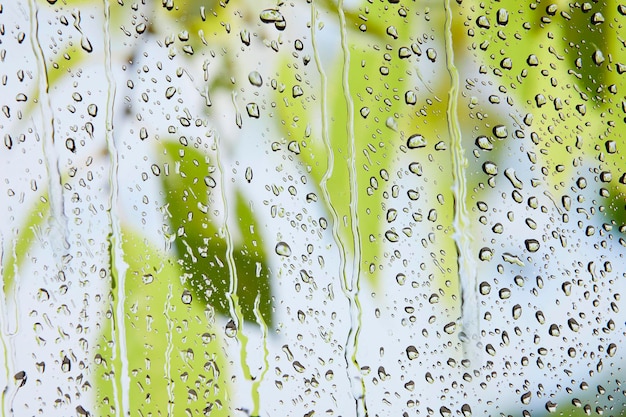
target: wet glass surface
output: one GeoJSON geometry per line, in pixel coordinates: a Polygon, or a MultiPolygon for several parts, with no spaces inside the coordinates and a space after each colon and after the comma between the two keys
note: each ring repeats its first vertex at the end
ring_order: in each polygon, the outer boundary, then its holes
{"type": "Polygon", "coordinates": [[[314,416],[622,415],[626,409],[623,386],[625,325],[621,293],[626,277],[626,174],[624,124],[626,120],[626,6],[617,2],[411,1],[310,1],[274,2],[195,0],[0,0],[0,164],[1,255],[0,336],[2,415],[151,416],[314,416]]]}

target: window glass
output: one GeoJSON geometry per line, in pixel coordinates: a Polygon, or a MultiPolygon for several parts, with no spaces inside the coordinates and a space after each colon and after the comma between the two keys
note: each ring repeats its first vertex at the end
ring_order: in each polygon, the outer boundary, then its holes
{"type": "Polygon", "coordinates": [[[241,1],[195,0],[21,0],[0,2],[1,151],[0,222],[0,338],[2,415],[147,416],[314,416],[622,415],[625,411],[623,380],[625,324],[620,290],[626,278],[626,169],[623,127],[626,120],[625,5],[614,1],[574,2],[348,0],[241,1]]]}

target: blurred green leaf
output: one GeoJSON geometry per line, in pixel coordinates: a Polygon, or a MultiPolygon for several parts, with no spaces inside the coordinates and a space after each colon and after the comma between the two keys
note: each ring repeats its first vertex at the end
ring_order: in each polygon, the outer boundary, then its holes
{"type": "MultiPolygon", "coordinates": [[[[121,359],[115,360],[115,343],[123,343],[126,351],[130,381],[127,394],[130,401],[130,415],[184,415],[188,411],[195,415],[229,416],[229,379],[226,370],[228,362],[223,349],[222,330],[217,328],[214,310],[190,299],[188,287],[182,284],[181,279],[183,272],[173,259],[157,250],[135,230],[124,228],[122,250],[128,267],[124,286],[125,300],[123,305],[126,340],[118,340],[119,332],[114,335],[116,341],[109,341],[111,325],[102,326],[103,342],[97,346],[95,358],[96,371],[100,377],[95,379],[98,399],[96,416],[119,416],[119,410],[114,410],[116,387],[121,398],[121,359]]],[[[113,323],[112,319],[103,323],[113,323]]]]}
{"type": "MultiPolygon", "coordinates": [[[[222,199],[215,166],[211,165],[208,156],[190,146],[182,146],[179,142],[165,141],[163,145],[164,152],[163,163],[169,165],[169,175],[163,174],[161,178],[168,210],[171,216],[170,225],[172,230],[176,235],[175,246],[182,269],[188,276],[188,282],[195,297],[202,303],[211,305],[219,314],[230,315],[230,306],[228,296],[230,288],[230,269],[226,260],[227,242],[221,228],[222,221],[215,215],[213,206],[215,199],[222,199]]],[[[247,321],[255,322],[254,303],[256,298],[260,297],[260,310],[262,318],[269,327],[272,323],[272,314],[269,270],[265,248],[257,242],[257,225],[254,214],[241,194],[239,192],[236,196],[235,213],[239,227],[239,235],[235,234],[233,251],[238,285],[237,292],[243,317],[247,321]]]]}

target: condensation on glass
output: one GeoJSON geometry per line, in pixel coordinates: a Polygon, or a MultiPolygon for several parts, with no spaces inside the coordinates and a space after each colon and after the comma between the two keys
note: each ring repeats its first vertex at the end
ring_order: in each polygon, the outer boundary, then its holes
{"type": "Polygon", "coordinates": [[[626,279],[626,174],[624,126],[626,118],[626,6],[614,1],[599,2],[357,1],[303,0],[271,2],[199,0],[22,0],[0,2],[1,151],[0,225],[2,291],[0,295],[2,415],[150,416],[395,415],[620,415],[626,411],[623,384],[625,323],[620,291],[626,279]]]}

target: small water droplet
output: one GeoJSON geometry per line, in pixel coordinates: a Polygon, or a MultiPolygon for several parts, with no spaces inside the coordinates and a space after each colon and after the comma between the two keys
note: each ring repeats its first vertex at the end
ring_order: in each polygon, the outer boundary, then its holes
{"type": "Polygon", "coordinates": [[[262,22],[267,23],[273,23],[275,22],[284,20],[283,16],[278,10],[274,9],[264,9],[260,14],[260,18],[262,22]]]}
{"type": "Polygon", "coordinates": [[[502,26],[508,25],[507,24],[509,19],[509,15],[507,10],[503,8],[502,8],[497,11],[496,19],[498,24],[502,26]]]}
{"type": "Polygon", "coordinates": [[[77,152],[76,151],[76,148],[74,139],[72,138],[67,138],[65,142],[65,145],[67,149],[73,153],[77,152]]]}
{"type": "Polygon", "coordinates": [[[249,73],[248,78],[249,82],[254,86],[260,87],[263,83],[262,77],[260,73],[256,71],[253,71],[249,73]]]}
{"type": "Polygon", "coordinates": [[[445,325],[443,329],[446,334],[453,334],[456,330],[456,323],[454,322],[449,322],[449,323],[445,325]]]}
{"type": "Polygon", "coordinates": [[[592,54],[592,58],[595,64],[598,66],[602,65],[602,64],[605,60],[605,58],[602,52],[603,51],[597,50],[592,54]]]}
{"type": "Polygon", "coordinates": [[[423,136],[419,134],[414,134],[407,139],[407,147],[410,149],[414,149],[421,148],[425,147],[427,143],[423,136]]]}
{"type": "Polygon", "coordinates": [[[437,53],[435,49],[431,48],[428,48],[426,52],[426,54],[429,60],[433,62],[435,62],[437,57],[437,53]]]}
{"type": "Polygon", "coordinates": [[[497,138],[502,139],[506,138],[508,135],[508,131],[505,125],[498,125],[493,128],[493,133],[497,138]]]}
{"type": "Polygon", "coordinates": [[[485,136],[480,136],[476,139],[475,143],[480,149],[488,151],[493,150],[494,147],[491,141],[485,136]]]}
{"type": "Polygon", "coordinates": [[[479,290],[480,294],[484,295],[488,295],[489,294],[491,290],[491,286],[488,282],[484,281],[479,284],[479,290]]]}
{"type": "Polygon", "coordinates": [[[96,117],[97,113],[98,110],[97,105],[92,103],[92,104],[89,105],[87,109],[89,115],[93,117],[96,117]]]}
{"type": "Polygon", "coordinates": [[[87,37],[83,36],[81,38],[81,48],[87,52],[90,53],[94,50],[93,49],[92,45],[87,37]]]}
{"type": "Polygon", "coordinates": [[[291,256],[292,252],[290,247],[287,243],[280,241],[282,242],[278,242],[275,248],[276,255],[277,254],[281,256],[287,257],[291,256]]]}
{"type": "Polygon", "coordinates": [[[489,20],[486,16],[482,15],[476,19],[476,23],[478,26],[478,27],[486,29],[490,28],[490,24],[489,20]]]}
{"type": "Polygon", "coordinates": [[[388,241],[393,243],[398,242],[399,238],[398,234],[393,230],[389,230],[385,232],[385,236],[388,241]]]}
{"type": "Polygon", "coordinates": [[[390,26],[386,28],[386,33],[394,39],[397,39],[398,37],[398,33],[396,28],[394,27],[396,26],[390,26]]]}
{"type": "Polygon", "coordinates": [[[407,58],[408,58],[412,55],[412,51],[409,48],[405,47],[400,47],[398,51],[398,57],[402,59],[407,58]]]}
{"type": "Polygon", "coordinates": [[[255,103],[248,103],[246,106],[246,110],[250,118],[258,118],[260,117],[260,113],[258,105],[255,103]]]}
{"type": "Polygon", "coordinates": [[[493,256],[493,252],[490,248],[484,247],[479,252],[479,259],[482,261],[489,261],[491,260],[493,256]]]}
{"type": "Polygon", "coordinates": [[[414,91],[412,90],[410,90],[405,93],[405,100],[406,104],[411,105],[415,105],[417,101],[417,97],[414,91]]]}
{"type": "Polygon", "coordinates": [[[184,302],[182,303],[187,305],[191,304],[192,300],[192,295],[190,291],[188,290],[184,290],[181,296],[181,301],[184,302]]]}
{"type": "Polygon", "coordinates": [[[394,131],[397,131],[398,126],[397,124],[397,120],[393,117],[388,117],[386,120],[386,126],[390,129],[394,131]]]}
{"type": "Polygon", "coordinates": [[[234,338],[237,334],[237,328],[236,324],[233,319],[230,319],[226,325],[225,328],[225,332],[226,336],[230,338],[234,338]]]}
{"type": "Polygon", "coordinates": [[[415,346],[411,345],[406,348],[406,353],[409,360],[413,360],[419,357],[419,353],[416,348],[415,346]]]}
{"type": "Polygon", "coordinates": [[[292,89],[292,94],[293,98],[296,98],[303,95],[304,93],[300,85],[294,85],[292,89]]]}
{"type": "Polygon", "coordinates": [[[540,243],[535,239],[526,239],[525,242],[526,249],[530,252],[536,252],[540,247],[540,243]]]}
{"type": "Polygon", "coordinates": [[[498,171],[498,168],[496,164],[490,161],[484,162],[482,167],[484,172],[488,175],[492,175],[493,176],[497,175],[498,171]]]}

